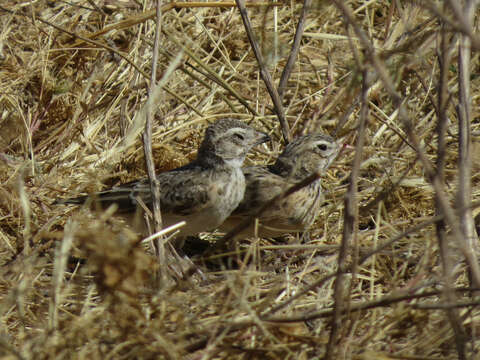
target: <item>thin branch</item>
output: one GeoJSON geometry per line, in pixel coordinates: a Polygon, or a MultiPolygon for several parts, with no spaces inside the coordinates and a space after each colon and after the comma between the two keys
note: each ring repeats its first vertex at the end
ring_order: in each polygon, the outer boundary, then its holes
{"type": "MultiPolygon", "coordinates": [[[[448,98],[448,70],[450,65],[449,46],[445,24],[441,24],[442,28],[440,44],[440,49],[438,52],[438,59],[440,67],[440,76],[438,90],[438,102],[436,107],[438,120],[437,127],[438,143],[435,179],[444,189],[445,185],[446,141],[446,134],[448,122],[447,111],[449,105],[448,98]]],[[[443,277],[445,285],[443,293],[444,298],[447,302],[452,304],[456,302],[456,297],[452,290],[455,282],[452,260],[451,249],[445,221],[440,221],[436,223],[436,229],[443,271],[443,277]]],[[[452,308],[447,308],[446,314],[454,333],[456,347],[459,359],[466,359],[465,353],[466,339],[465,332],[460,321],[459,315],[457,310],[452,308]]],[[[435,212],[439,215],[443,215],[438,196],[435,199],[435,212]]]]}
{"type": "MultiPolygon", "coordinates": [[[[415,294],[415,292],[420,290],[423,286],[419,286],[414,289],[410,289],[406,292],[402,291],[384,296],[378,299],[355,304],[351,308],[350,312],[358,312],[375,308],[389,306],[403,301],[426,298],[439,295],[440,291],[436,290],[415,294]]],[[[188,345],[184,350],[193,351],[198,350],[205,347],[209,338],[217,336],[223,333],[236,331],[258,325],[258,320],[251,317],[247,317],[240,320],[231,322],[218,328],[213,335],[206,336],[188,345]]],[[[286,316],[261,316],[258,318],[262,321],[274,323],[290,323],[303,322],[332,316],[334,309],[324,309],[312,313],[286,316]]],[[[471,302],[463,302],[457,305],[468,308],[478,306],[478,302],[473,301],[471,302]]],[[[457,292],[475,291],[480,289],[463,288],[453,289],[457,292]]],[[[415,304],[408,305],[412,308],[420,308],[415,304]]],[[[452,304],[453,307],[458,304],[452,304]]],[[[196,331],[195,335],[199,335],[196,331]]],[[[401,358],[404,359],[403,355],[401,358]]]]}
{"type": "MultiPolygon", "coordinates": [[[[145,157],[149,180],[151,188],[153,204],[154,223],[155,232],[161,231],[162,227],[162,221],[160,209],[160,188],[155,173],[155,167],[153,159],[152,142],[152,116],[153,112],[152,106],[152,102],[150,102],[146,118],[145,128],[143,136],[145,157]]],[[[148,95],[152,96],[156,81],[156,77],[159,54],[159,47],[161,28],[161,0],[157,0],[156,15],[156,25],[152,63],[152,69],[149,89],[148,90],[148,95]]]]}
{"type": "Polygon", "coordinates": [[[311,7],[312,0],[304,0],[302,11],[297,26],[294,39],[293,45],[286,64],[281,75],[278,87],[278,93],[281,101],[283,98],[284,92],[289,78],[295,62],[298,55],[305,26],[306,19],[308,12],[311,7]]]}
{"type": "MultiPolygon", "coordinates": [[[[143,23],[148,20],[156,18],[156,8],[147,10],[144,12],[135,14],[125,19],[106,26],[102,29],[96,32],[85,35],[89,39],[96,38],[109,32],[114,30],[119,31],[143,23]]],[[[162,6],[161,12],[164,13],[174,9],[191,8],[229,8],[237,6],[234,2],[221,2],[168,2],[162,6]]],[[[269,3],[261,2],[257,3],[250,2],[245,6],[250,7],[273,6],[282,6],[283,4],[279,2],[275,3],[267,2],[269,3]]],[[[72,47],[78,47],[83,43],[81,42],[76,42],[72,47]]]]}
{"type": "MultiPolygon", "coordinates": [[[[372,300],[353,304],[349,310],[351,312],[357,312],[382,307],[387,307],[403,301],[410,301],[417,299],[421,299],[429,297],[437,297],[441,294],[441,290],[436,290],[415,294],[415,292],[420,290],[426,286],[422,285],[423,286],[418,286],[414,289],[408,289],[395,292],[372,300]]],[[[287,316],[281,315],[282,316],[260,317],[264,321],[273,322],[290,323],[308,321],[332,316],[336,309],[328,308],[319,311],[287,316]]],[[[449,304],[449,306],[442,306],[442,308],[451,307],[473,307],[478,306],[480,303],[477,299],[476,301],[449,304]]],[[[440,303],[430,304],[404,304],[413,308],[421,309],[419,308],[435,309],[439,308],[440,303]]],[[[464,288],[454,288],[453,291],[458,292],[467,292],[480,289],[464,288]]],[[[346,310],[342,313],[345,314],[346,310]]]]}
{"type": "MultiPolygon", "coordinates": [[[[458,63],[459,71],[459,103],[456,109],[459,123],[459,183],[457,195],[457,207],[466,210],[459,212],[460,221],[462,230],[466,237],[467,246],[474,257],[479,253],[478,238],[475,229],[475,224],[473,218],[472,211],[466,208],[471,202],[472,195],[471,178],[472,165],[471,148],[471,96],[470,92],[471,44],[470,40],[467,36],[463,35],[460,40],[459,47],[458,63]]],[[[473,29],[473,21],[476,8],[479,4],[479,1],[467,0],[463,11],[464,15],[465,25],[473,29]]],[[[455,2],[449,1],[450,5],[455,2]]]]}
{"type": "Polygon", "coordinates": [[[390,185],[388,185],[381,191],[371,200],[365,205],[360,208],[359,213],[363,215],[373,208],[382,201],[383,201],[393,194],[394,192],[401,184],[415,165],[419,157],[416,157],[406,168],[406,169],[398,178],[395,182],[390,185]]]}
{"type": "MultiPolygon", "coordinates": [[[[452,30],[460,33],[470,39],[471,45],[471,49],[475,51],[480,51],[480,37],[475,34],[473,28],[474,27],[468,27],[460,11],[458,14],[459,16],[454,19],[453,20],[449,18],[440,10],[436,4],[430,1],[422,1],[418,4],[429,10],[443,22],[449,26],[452,30]]],[[[457,7],[453,1],[448,0],[450,5],[454,4],[452,9],[455,13],[457,7]]]]}
{"type": "Polygon", "coordinates": [[[403,123],[405,130],[423,165],[427,179],[430,181],[435,191],[435,196],[449,226],[452,230],[452,234],[467,263],[472,275],[472,281],[476,287],[480,287],[480,268],[476,256],[471,253],[470,249],[467,245],[464,237],[455,215],[455,212],[451,206],[447,196],[441,183],[436,179],[432,164],[419,144],[412,121],[409,117],[405,106],[403,97],[397,92],[385,65],[380,59],[368,38],[356,22],[352,12],[348,6],[342,0],[332,0],[337,7],[341,10],[347,22],[351,24],[358,38],[366,49],[365,54],[366,58],[370,60],[378,74],[386,90],[391,97],[394,105],[398,108],[398,114],[399,120],[403,123]]]}
{"type": "Polygon", "coordinates": [[[52,27],[61,32],[68,34],[73,37],[81,40],[85,42],[110,51],[115,54],[116,54],[122,58],[139,72],[143,76],[148,79],[148,75],[139,67],[124,53],[114,48],[102,43],[77,34],[61,27],[55,24],[36,16],[35,17],[31,17],[27,15],[20,12],[15,12],[1,6],[0,5],[0,10],[10,13],[14,15],[19,15],[25,17],[33,21],[38,21],[42,23],[52,27]]]}
{"type": "MultiPolygon", "coordinates": [[[[444,219],[444,216],[434,216],[414,226],[395,236],[388,241],[385,242],[361,257],[358,262],[357,266],[360,266],[373,256],[383,251],[402,239],[444,219]]],[[[282,310],[296,300],[312,291],[314,291],[323,284],[337,275],[337,272],[333,272],[324,276],[289,298],[283,302],[267,310],[262,316],[266,316],[282,310]]],[[[480,200],[472,204],[472,209],[480,207],[480,200]]],[[[345,269],[346,274],[353,269],[353,265],[351,265],[345,269]]]]}
{"type": "Polygon", "coordinates": [[[276,196],[268,202],[253,215],[246,219],[234,228],[229,232],[221,239],[217,241],[215,245],[215,249],[219,248],[224,244],[232,240],[238,234],[250,226],[254,222],[255,218],[258,218],[269,209],[276,203],[281,200],[296,192],[309,185],[320,178],[321,174],[317,172],[306,178],[300,182],[292,186],[286,190],[282,193],[276,196]]]}
{"type": "Polygon", "coordinates": [[[236,0],[237,6],[239,9],[247,34],[250,43],[260,68],[260,74],[266,86],[270,96],[273,102],[274,108],[282,128],[282,133],[285,143],[288,144],[291,140],[291,136],[289,126],[285,116],[285,112],[278,92],[273,83],[272,78],[267,68],[257,41],[253,32],[250,20],[247,13],[244,0],[236,0]]]}
{"type": "MultiPolygon", "coordinates": [[[[368,114],[368,91],[370,86],[368,83],[368,71],[366,67],[363,71],[363,83],[361,97],[361,107],[358,131],[358,135],[349,186],[345,198],[344,224],[343,229],[342,241],[338,257],[337,273],[334,290],[334,315],[331,322],[331,330],[326,352],[324,359],[330,359],[334,357],[335,351],[341,326],[341,316],[345,309],[350,307],[350,298],[345,291],[347,287],[344,280],[344,277],[349,249],[351,243],[356,243],[358,226],[358,203],[357,198],[358,184],[363,148],[365,140],[365,129],[367,124],[368,114]]],[[[355,260],[352,266],[352,273],[356,272],[357,264],[355,260]]]]}
{"type": "MultiPolygon", "coordinates": [[[[459,142],[459,170],[458,189],[456,197],[456,203],[460,220],[461,230],[465,236],[465,243],[473,258],[478,263],[479,246],[472,211],[464,208],[470,205],[472,196],[471,175],[472,169],[471,144],[471,103],[470,84],[471,52],[471,41],[469,37],[462,35],[459,42],[458,63],[459,103],[456,108],[458,120],[459,142]]],[[[463,17],[464,25],[474,33],[474,18],[476,9],[480,2],[477,0],[466,0],[462,13],[463,17]]],[[[449,0],[448,2],[452,8],[459,5],[453,1],[449,0]]],[[[470,284],[472,284],[473,275],[469,268],[469,274],[470,284]]],[[[475,335],[471,335],[471,341],[474,342],[475,335]]]]}
{"type": "MultiPolygon", "coordinates": [[[[154,221],[154,225],[155,233],[160,232],[162,228],[162,221],[160,205],[160,185],[156,177],[155,171],[155,167],[153,159],[152,142],[152,128],[153,102],[148,100],[148,106],[146,114],[146,118],[145,127],[143,135],[143,142],[145,158],[148,175],[150,182],[150,190],[152,194],[152,198],[154,221]]],[[[149,98],[153,98],[153,94],[156,84],[156,77],[159,54],[159,45],[160,39],[162,14],[161,11],[161,4],[162,0],[157,0],[156,9],[156,24],[154,45],[153,52],[151,77],[148,92],[149,98]]],[[[156,250],[160,264],[165,264],[165,251],[162,240],[158,239],[156,246],[156,250]]],[[[161,278],[163,281],[164,277],[164,267],[160,266],[161,278]]]]}
{"type": "Polygon", "coordinates": [[[103,16],[106,16],[106,13],[93,1],[95,0],[87,0],[90,5],[98,12],[103,16]]]}
{"type": "MultiPolygon", "coordinates": [[[[257,115],[256,111],[251,107],[248,103],[229,83],[225,81],[211,68],[206,64],[193,52],[174,36],[164,31],[162,32],[166,35],[169,40],[173,42],[178,46],[192,59],[203,69],[207,72],[208,76],[204,75],[219,85],[229,92],[233,96],[253,114],[257,115]]],[[[188,63],[188,65],[197,71],[199,70],[188,63]]]]}

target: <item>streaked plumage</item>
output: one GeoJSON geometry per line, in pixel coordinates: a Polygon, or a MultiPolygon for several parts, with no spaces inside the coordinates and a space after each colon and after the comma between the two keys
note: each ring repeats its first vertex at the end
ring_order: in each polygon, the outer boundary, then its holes
{"type": "MultiPolygon", "coordinates": [[[[296,139],[288,145],[273,165],[265,166],[253,166],[242,168],[247,182],[244,198],[238,207],[222,225],[221,230],[230,231],[242,221],[253,215],[262,207],[276,196],[316,172],[324,172],[338,155],[341,147],[334,139],[329,136],[321,134],[309,134],[296,139]]],[[[259,237],[274,237],[287,233],[303,231],[309,228],[313,224],[324,198],[322,193],[321,180],[319,179],[309,185],[279,201],[262,214],[259,220],[259,237]]],[[[254,225],[237,236],[254,236],[254,225]]]]}
{"type": "MultiPolygon", "coordinates": [[[[252,128],[243,122],[232,119],[222,119],[209,126],[195,160],[185,166],[156,175],[160,183],[162,219],[164,228],[183,220],[187,222],[186,226],[181,228],[180,238],[216,228],[222,223],[239,204],[244,196],[245,186],[245,180],[241,167],[248,151],[254,146],[269,140],[267,135],[252,128]]],[[[118,213],[123,214],[131,221],[139,216],[134,216],[141,208],[137,199],[139,198],[151,209],[152,201],[149,182],[146,178],[130,182],[92,195],[94,200],[104,208],[114,203],[118,204],[118,213]]],[[[64,204],[83,204],[90,196],[57,201],[64,204]]],[[[144,221],[135,221],[137,230],[143,232],[144,221]]]]}

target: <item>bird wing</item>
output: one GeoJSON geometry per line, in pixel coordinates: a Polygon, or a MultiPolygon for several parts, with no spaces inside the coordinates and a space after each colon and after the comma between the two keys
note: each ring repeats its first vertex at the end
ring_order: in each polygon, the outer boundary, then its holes
{"type": "MultiPolygon", "coordinates": [[[[160,195],[161,211],[167,213],[172,213],[183,216],[195,213],[207,208],[214,202],[217,194],[212,183],[208,178],[205,172],[201,173],[199,168],[192,166],[187,166],[156,175],[160,185],[160,195]]],[[[92,196],[84,196],[76,198],[58,201],[57,203],[70,204],[83,204],[91,197],[104,208],[114,203],[118,205],[118,211],[123,213],[134,212],[138,205],[139,199],[146,205],[151,207],[152,203],[152,197],[149,179],[145,178],[120,185],[104,191],[99,192],[92,196]]]]}
{"type": "Polygon", "coordinates": [[[201,172],[194,169],[180,174],[175,171],[161,174],[158,178],[160,182],[161,192],[161,211],[185,216],[197,213],[210,207],[216,202],[218,193],[215,188],[216,184],[210,180],[208,172],[201,172]]]}
{"type": "Polygon", "coordinates": [[[253,215],[262,207],[276,196],[288,188],[289,184],[281,177],[272,173],[266,168],[259,166],[251,166],[242,169],[244,173],[246,182],[246,189],[243,201],[241,203],[234,212],[234,215],[250,216],[253,215]]]}
{"type": "MultiPolygon", "coordinates": [[[[270,172],[268,168],[257,166],[243,168],[246,181],[246,190],[244,198],[242,202],[233,213],[231,217],[239,217],[243,218],[255,215],[262,207],[291,187],[295,185],[295,182],[270,172]]],[[[302,222],[305,215],[306,202],[311,202],[308,189],[303,189],[277,201],[269,206],[259,217],[261,223],[265,225],[283,227],[287,227],[302,222]]]]}

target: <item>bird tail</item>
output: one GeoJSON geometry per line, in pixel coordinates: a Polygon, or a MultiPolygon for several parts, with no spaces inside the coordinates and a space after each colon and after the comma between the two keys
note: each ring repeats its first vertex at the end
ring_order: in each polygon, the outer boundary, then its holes
{"type": "Polygon", "coordinates": [[[90,200],[93,204],[98,205],[103,208],[106,208],[115,203],[119,206],[120,209],[128,211],[129,209],[135,210],[136,203],[132,197],[132,189],[128,188],[123,188],[119,187],[108,190],[90,195],[73,198],[63,199],[58,199],[54,201],[53,205],[59,205],[57,204],[67,205],[71,204],[76,205],[80,205],[84,204],[90,200]]]}

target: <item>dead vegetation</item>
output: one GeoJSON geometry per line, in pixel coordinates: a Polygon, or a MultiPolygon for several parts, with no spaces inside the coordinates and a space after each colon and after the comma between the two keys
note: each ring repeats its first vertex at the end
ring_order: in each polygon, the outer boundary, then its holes
{"type": "MultiPolygon", "coordinates": [[[[87,193],[146,175],[141,135],[146,117],[156,19],[153,1],[21,1],[5,0],[0,6],[0,309],[1,323],[0,352],[5,358],[32,359],[60,358],[275,359],[472,359],[478,356],[478,240],[471,219],[480,213],[475,204],[480,198],[480,74],[478,26],[473,1],[313,1],[307,15],[301,46],[283,95],[284,111],[292,136],[317,130],[346,137],[358,152],[341,157],[323,180],[329,198],[307,243],[290,238],[288,244],[261,238],[240,243],[238,253],[198,255],[193,258],[197,267],[180,276],[178,266],[159,262],[150,243],[145,244],[109,212],[96,213],[89,210],[51,205],[56,198],[87,193]],[[170,281],[160,282],[161,268],[170,281]],[[469,38],[473,48],[469,62],[469,38]]],[[[262,78],[238,10],[234,7],[195,7],[191,5],[162,8],[157,78],[163,87],[153,87],[152,151],[157,171],[174,168],[192,159],[207,122],[227,115],[242,119],[269,133],[275,141],[250,155],[246,163],[270,163],[283,146],[282,127],[262,78]]],[[[303,4],[294,0],[277,5],[246,8],[266,66],[277,85],[288,57],[303,4]]],[[[204,241],[215,241],[219,234],[207,234],[204,241]]]]}

